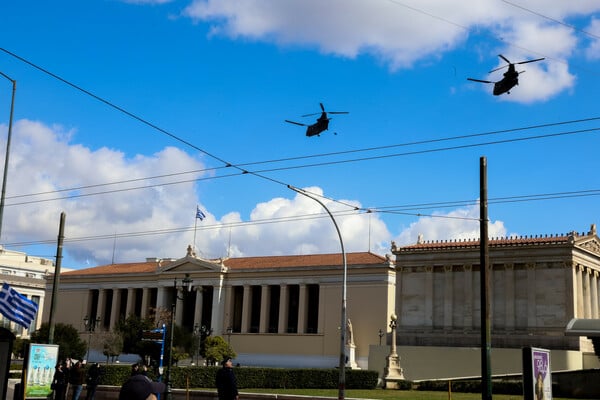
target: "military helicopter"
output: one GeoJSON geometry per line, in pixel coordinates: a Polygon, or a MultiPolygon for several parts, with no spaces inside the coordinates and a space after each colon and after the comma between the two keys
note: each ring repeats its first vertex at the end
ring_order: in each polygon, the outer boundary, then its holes
{"type": "Polygon", "coordinates": [[[509,64],[489,71],[491,73],[504,68],[508,67],[508,70],[502,75],[504,76],[501,80],[496,82],[471,78],[467,78],[468,80],[477,82],[486,83],[494,83],[493,95],[500,95],[504,93],[510,94],[510,90],[515,86],[518,85],[518,78],[519,74],[526,71],[516,71],[515,66],[517,64],[522,64],[540,61],[545,59],[541,58],[514,63],[511,63],[507,58],[500,54],[499,57],[509,64]]]}
{"type": "Polygon", "coordinates": [[[319,136],[323,131],[328,130],[329,122],[332,119],[328,117],[328,114],[347,114],[350,112],[336,111],[326,112],[324,107],[322,103],[319,103],[322,111],[319,113],[314,113],[303,115],[301,117],[306,117],[321,114],[314,124],[306,124],[289,120],[284,121],[293,124],[307,127],[306,132],[307,137],[315,136],[319,136]]]}

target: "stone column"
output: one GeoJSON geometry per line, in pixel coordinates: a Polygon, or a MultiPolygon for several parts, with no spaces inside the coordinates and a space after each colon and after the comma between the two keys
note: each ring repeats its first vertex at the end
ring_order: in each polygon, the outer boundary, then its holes
{"type": "MultiPolygon", "coordinates": [[[[141,310],[141,314],[140,316],[141,318],[145,318],[148,316],[148,312],[151,305],[149,304],[150,300],[150,293],[149,288],[145,287],[142,290],[141,310]]],[[[152,305],[155,307],[156,309],[156,305],[152,305]]]]}
{"type": "Polygon", "coordinates": [[[583,266],[578,263],[575,267],[576,274],[575,289],[575,293],[574,293],[576,300],[576,309],[575,318],[585,318],[583,300],[583,266]]]}
{"type": "Polygon", "coordinates": [[[182,290],[175,288],[174,293],[174,299],[172,299],[176,302],[175,313],[175,319],[176,325],[181,326],[183,321],[183,308],[184,304],[182,299],[184,298],[184,294],[182,290]]]}
{"type": "Polygon", "coordinates": [[[300,334],[306,333],[306,328],[307,306],[307,284],[299,284],[299,298],[298,321],[298,325],[297,332],[300,334]]]}
{"type": "MultiPolygon", "coordinates": [[[[194,321],[194,326],[196,325],[201,326],[202,324],[203,296],[203,290],[202,286],[196,286],[195,289],[196,298],[195,298],[194,321]]],[[[213,329],[215,328],[219,329],[216,327],[212,327],[213,329]]]]}
{"type": "Polygon", "coordinates": [[[108,330],[110,331],[114,329],[115,328],[118,317],[119,304],[120,298],[120,290],[118,289],[112,289],[113,293],[112,298],[111,311],[108,330]]]}
{"type": "Polygon", "coordinates": [[[98,294],[98,300],[96,312],[96,316],[101,318],[100,327],[98,328],[103,328],[105,327],[104,320],[105,322],[105,317],[104,313],[105,309],[105,300],[106,302],[105,295],[106,289],[99,289],[98,294]]]}
{"type": "Polygon", "coordinates": [[[250,329],[250,321],[251,299],[251,285],[243,285],[243,293],[242,316],[242,322],[241,333],[248,333],[250,329]]]}
{"type": "Polygon", "coordinates": [[[591,280],[591,318],[596,319],[600,318],[599,308],[598,287],[598,278],[599,274],[598,271],[592,271],[591,280]]]}
{"type": "Polygon", "coordinates": [[[260,314],[259,333],[268,333],[268,327],[269,309],[270,299],[269,286],[264,283],[261,287],[261,305],[260,314]]]}
{"type": "Polygon", "coordinates": [[[128,288],[127,290],[127,294],[125,318],[126,318],[130,315],[134,314],[135,310],[135,300],[136,289],[132,288],[128,288]]]}
{"type": "Polygon", "coordinates": [[[591,318],[592,311],[591,308],[592,304],[591,303],[591,290],[590,292],[591,284],[591,272],[590,268],[582,267],[583,271],[582,273],[583,295],[584,314],[584,318],[589,319],[591,318]]]}
{"type": "Polygon", "coordinates": [[[286,284],[281,284],[280,289],[279,315],[278,334],[287,333],[287,321],[288,317],[287,313],[288,309],[288,288],[286,284]]]}

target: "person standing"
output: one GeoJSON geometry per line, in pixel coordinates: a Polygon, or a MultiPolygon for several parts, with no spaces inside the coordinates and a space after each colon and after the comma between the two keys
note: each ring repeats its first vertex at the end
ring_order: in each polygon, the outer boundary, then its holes
{"type": "Polygon", "coordinates": [[[67,385],[68,379],[67,381],[67,376],[64,365],[62,363],[58,363],[55,371],[51,385],[52,390],[54,390],[54,400],[65,400],[66,398],[67,385]]]}
{"type": "Polygon", "coordinates": [[[72,390],[72,395],[71,400],[79,400],[80,395],[82,391],[83,385],[85,381],[85,371],[80,361],[77,361],[73,366],[70,371],[69,376],[69,382],[71,386],[72,390]]]}
{"type": "Polygon", "coordinates": [[[232,360],[230,357],[226,357],[222,362],[222,368],[217,371],[216,378],[216,384],[218,395],[219,400],[239,400],[239,395],[237,387],[237,380],[234,373],[232,365],[232,360]]]}
{"type": "Polygon", "coordinates": [[[100,365],[96,362],[90,367],[87,373],[86,384],[86,400],[94,400],[96,389],[98,385],[100,379],[101,373],[100,365]]]}

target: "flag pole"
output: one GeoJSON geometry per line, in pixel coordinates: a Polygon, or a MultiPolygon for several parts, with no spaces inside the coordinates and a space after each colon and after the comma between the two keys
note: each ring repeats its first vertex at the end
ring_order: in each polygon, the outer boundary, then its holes
{"type": "Polygon", "coordinates": [[[195,221],[194,228],[193,245],[194,254],[196,251],[196,238],[197,220],[198,220],[197,213],[194,219],[195,221]]]}

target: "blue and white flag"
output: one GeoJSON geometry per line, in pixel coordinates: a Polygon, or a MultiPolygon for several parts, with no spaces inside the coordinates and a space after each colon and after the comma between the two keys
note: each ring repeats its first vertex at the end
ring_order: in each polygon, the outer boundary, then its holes
{"type": "Polygon", "coordinates": [[[38,309],[38,305],[34,302],[18,292],[6,283],[3,283],[2,289],[0,291],[0,312],[3,316],[12,321],[19,324],[25,328],[28,329],[34,319],[38,309]]]}
{"type": "Polygon", "coordinates": [[[197,218],[201,220],[201,221],[205,218],[206,218],[205,214],[201,211],[199,207],[197,205],[196,218],[197,218]]]}

